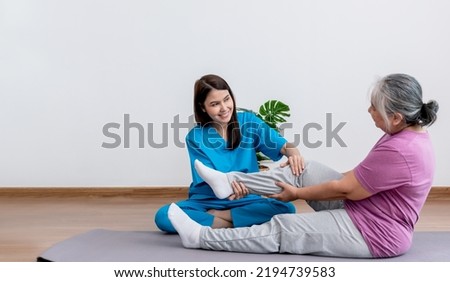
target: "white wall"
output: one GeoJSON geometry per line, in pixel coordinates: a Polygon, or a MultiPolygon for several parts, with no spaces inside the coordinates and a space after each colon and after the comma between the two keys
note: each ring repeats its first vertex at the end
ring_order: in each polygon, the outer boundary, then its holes
{"type": "MultiPolygon", "coordinates": [[[[114,141],[103,135],[103,126],[110,122],[120,123],[123,131],[125,113],[130,116],[130,120],[145,125],[151,122],[155,128],[154,141],[161,141],[163,124],[171,124],[177,114],[184,123],[192,113],[192,92],[195,79],[206,73],[215,73],[224,77],[234,90],[239,106],[254,109],[269,98],[281,99],[291,106],[293,114],[289,120],[294,128],[285,132],[288,139],[301,132],[306,123],[316,122],[325,127],[326,112],[333,114],[333,127],[342,122],[348,122],[338,134],[348,146],[340,147],[334,140],[331,147],[307,148],[302,142],[299,147],[306,157],[324,162],[341,171],[351,169],[363,158],[382,133],[375,128],[366,110],[368,106],[367,91],[377,77],[396,72],[410,73],[421,82],[426,99],[435,98],[440,104],[439,120],[431,129],[437,157],[436,185],[450,185],[450,156],[448,123],[450,119],[448,85],[450,74],[450,1],[377,0],[241,1],[237,0],[209,1],[205,0],[175,1],[74,0],[70,1],[46,0],[0,0],[0,187],[37,186],[146,186],[189,185],[190,173],[186,150],[175,145],[173,130],[169,127],[169,144],[166,148],[138,147],[137,129],[132,129],[130,148],[102,148],[102,143],[114,141]]],[[[317,132],[311,129],[309,142],[325,141],[325,130],[317,132]]],[[[183,143],[186,130],[180,130],[183,143]]],[[[124,137],[123,132],[110,130],[124,137]]]]}

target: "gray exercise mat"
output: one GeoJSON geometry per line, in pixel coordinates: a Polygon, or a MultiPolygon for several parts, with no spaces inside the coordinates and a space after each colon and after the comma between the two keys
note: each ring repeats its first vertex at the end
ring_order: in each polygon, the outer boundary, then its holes
{"type": "MultiPolygon", "coordinates": [[[[195,261],[219,262],[227,261],[240,262],[256,262],[263,261],[292,262],[296,261],[300,262],[353,261],[368,261],[363,259],[348,259],[329,257],[323,257],[307,255],[279,254],[263,254],[237,253],[183,248],[179,235],[171,235],[154,231],[118,231],[97,229],[70,238],[54,245],[37,258],[38,261],[73,262],[172,262],[176,261],[181,262],[195,261]]],[[[408,253],[394,258],[370,260],[371,261],[394,261],[417,262],[450,262],[450,232],[416,232],[414,235],[413,244],[408,253]]]]}

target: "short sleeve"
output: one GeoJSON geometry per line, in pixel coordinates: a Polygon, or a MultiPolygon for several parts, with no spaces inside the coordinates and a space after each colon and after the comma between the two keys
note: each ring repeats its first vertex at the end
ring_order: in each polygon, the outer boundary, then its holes
{"type": "Polygon", "coordinates": [[[411,184],[411,172],[403,155],[396,149],[382,144],[374,148],[360,164],[355,168],[354,172],[357,179],[366,190],[373,194],[411,184]]]}
{"type": "Polygon", "coordinates": [[[270,158],[275,161],[279,160],[283,156],[280,151],[287,142],[287,140],[283,137],[277,131],[270,127],[263,121],[254,114],[248,113],[249,117],[241,126],[241,130],[243,135],[247,137],[251,137],[250,140],[252,140],[254,148],[270,158]]]}

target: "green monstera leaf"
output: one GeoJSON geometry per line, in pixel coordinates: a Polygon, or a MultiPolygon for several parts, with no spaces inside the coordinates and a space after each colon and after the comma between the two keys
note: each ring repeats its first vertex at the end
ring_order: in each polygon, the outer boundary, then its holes
{"type": "Polygon", "coordinates": [[[260,106],[257,116],[263,120],[271,127],[279,131],[278,124],[282,123],[286,121],[285,117],[290,117],[290,107],[284,103],[280,101],[276,100],[269,100],[260,106]]]}

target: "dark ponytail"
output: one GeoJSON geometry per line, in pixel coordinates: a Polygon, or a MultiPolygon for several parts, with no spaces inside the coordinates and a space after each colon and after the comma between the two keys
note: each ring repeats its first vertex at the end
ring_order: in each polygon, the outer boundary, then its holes
{"type": "Polygon", "coordinates": [[[419,122],[419,124],[425,126],[429,126],[433,124],[436,121],[437,117],[437,113],[439,109],[439,105],[438,104],[435,100],[431,100],[427,103],[423,103],[420,113],[419,122]]]}

